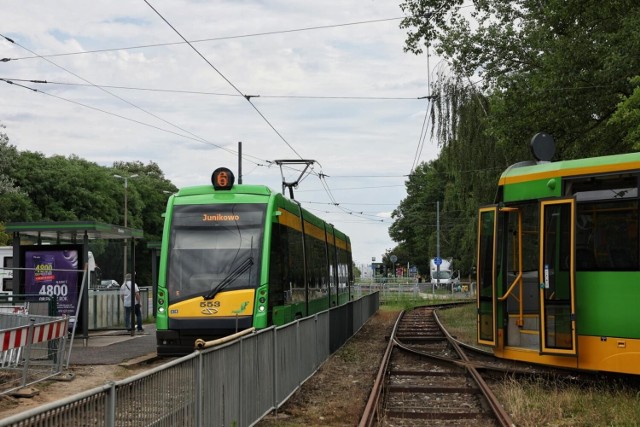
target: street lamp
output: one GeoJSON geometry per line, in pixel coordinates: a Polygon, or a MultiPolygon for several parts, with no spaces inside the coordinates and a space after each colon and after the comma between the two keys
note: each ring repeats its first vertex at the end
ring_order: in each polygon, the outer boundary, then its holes
{"type": "MultiPolygon", "coordinates": [[[[126,228],[128,224],[127,220],[128,210],[128,180],[139,176],[138,174],[134,174],[129,176],[123,176],[116,174],[112,175],[116,178],[124,180],[124,227],[126,228]]],[[[123,285],[126,277],[127,267],[127,239],[125,239],[124,252],[123,280],[123,285]]],[[[134,283],[134,279],[132,277],[132,284],[134,283]]]]}

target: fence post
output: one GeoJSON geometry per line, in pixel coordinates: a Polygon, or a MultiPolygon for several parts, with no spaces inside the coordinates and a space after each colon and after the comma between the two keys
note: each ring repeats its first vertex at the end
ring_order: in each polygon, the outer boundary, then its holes
{"type": "MultiPolygon", "coordinates": [[[[22,381],[21,386],[24,387],[26,385],[30,359],[31,350],[35,325],[35,319],[30,317],[30,325],[29,323],[27,338],[24,355],[25,357],[23,372],[22,381]]],[[[16,362],[19,363],[19,361],[16,362]]]]}
{"type": "Polygon", "coordinates": [[[319,327],[318,320],[318,314],[315,314],[314,318],[315,334],[315,350],[314,354],[315,358],[314,363],[314,372],[316,368],[317,369],[320,364],[319,359],[318,351],[320,346],[318,344],[319,327]]]}
{"type": "Polygon", "coordinates": [[[113,381],[109,381],[105,384],[109,386],[109,388],[106,394],[105,423],[105,427],[115,427],[115,423],[116,401],[116,395],[117,397],[116,388],[116,383],[113,381]]]}
{"type": "Polygon", "coordinates": [[[302,358],[300,342],[300,318],[296,322],[296,336],[295,340],[296,342],[297,358],[296,362],[297,370],[296,369],[297,375],[297,385],[299,388],[302,384],[302,366],[300,362],[302,358]]]}
{"type": "Polygon", "coordinates": [[[65,320],[64,325],[64,332],[62,337],[58,338],[57,353],[55,356],[55,364],[56,366],[55,371],[59,374],[62,370],[63,362],[65,351],[67,336],[68,323],[65,320]]]}
{"type": "MultiPolygon", "coordinates": [[[[237,414],[238,420],[238,425],[243,426],[245,425],[243,416],[247,411],[249,405],[247,400],[243,399],[243,393],[244,379],[243,375],[244,371],[243,367],[244,363],[242,363],[244,360],[244,347],[245,337],[241,337],[239,344],[240,348],[239,367],[239,384],[238,391],[239,413],[237,414]]],[[[238,317],[236,313],[236,323],[238,317]]]]}
{"type": "Polygon", "coordinates": [[[202,352],[199,352],[197,359],[196,367],[195,372],[195,397],[194,395],[195,403],[194,408],[195,412],[194,416],[195,422],[195,426],[199,427],[203,426],[202,411],[203,413],[204,385],[203,379],[204,377],[203,371],[204,369],[204,364],[202,352]]]}
{"type": "Polygon", "coordinates": [[[273,330],[272,338],[273,346],[273,352],[272,356],[273,366],[273,392],[272,394],[274,399],[273,402],[273,407],[277,416],[279,398],[278,395],[278,383],[277,360],[278,353],[277,344],[277,329],[274,325],[273,330]]]}

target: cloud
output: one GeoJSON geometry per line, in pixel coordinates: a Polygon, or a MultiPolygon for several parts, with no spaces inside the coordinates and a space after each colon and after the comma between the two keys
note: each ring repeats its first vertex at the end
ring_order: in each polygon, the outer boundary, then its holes
{"type": "MultiPolygon", "coordinates": [[[[70,83],[61,85],[23,83],[50,94],[35,93],[14,85],[0,84],[0,117],[12,142],[22,150],[77,156],[103,164],[119,161],[155,161],[177,186],[208,184],[212,170],[222,165],[237,170],[237,142],[243,142],[243,169],[246,183],[265,184],[281,191],[280,171],[267,161],[301,157],[317,160],[316,172],[326,173],[329,188],[355,188],[328,194],[317,176],[304,179],[297,190],[309,190],[303,198],[323,204],[306,204],[351,236],[356,260],[366,261],[394,246],[388,235],[390,213],[405,195],[403,184],[414,160],[427,101],[416,99],[427,94],[426,59],[402,52],[405,34],[398,28],[399,20],[353,25],[340,24],[401,17],[399,2],[327,1],[323,2],[269,1],[158,1],[152,3],[188,40],[219,39],[193,43],[210,65],[143,3],[24,0],[3,5],[3,31],[21,45],[41,55],[169,43],[177,44],[82,54],[18,60],[2,63],[0,77],[70,83]],[[351,216],[331,203],[350,203],[349,210],[369,212],[371,219],[351,216]],[[291,30],[327,26],[336,27],[301,31],[291,30]],[[101,90],[86,83],[111,86],[101,90]],[[250,104],[242,95],[255,95],[250,104]]],[[[0,40],[0,57],[27,57],[33,55],[19,46],[0,40]]],[[[434,159],[438,149],[427,141],[422,160],[434,159]]]]}

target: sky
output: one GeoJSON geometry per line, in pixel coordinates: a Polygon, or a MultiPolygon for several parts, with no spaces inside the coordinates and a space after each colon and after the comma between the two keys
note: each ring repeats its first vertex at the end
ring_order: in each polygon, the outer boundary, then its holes
{"type": "MultiPolygon", "coordinates": [[[[49,155],[74,155],[107,167],[118,161],[155,162],[177,187],[210,183],[212,170],[225,166],[238,173],[238,143],[242,142],[242,179],[244,184],[263,184],[282,192],[283,175],[274,160],[316,160],[294,191],[295,200],[351,237],[354,260],[358,266],[367,265],[397,245],[388,235],[392,212],[406,195],[405,182],[415,164],[437,158],[438,149],[428,136],[422,139],[424,118],[428,107],[430,59],[402,51],[406,34],[399,26],[403,13],[399,1],[365,0],[300,1],[296,0],[164,0],[22,1],[0,0],[2,24],[0,40],[0,61],[0,79],[9,79],[13,84],[0,80],[0,121],[12,144],[22,151],[36,151],[49,155]]],[[[284,169],[284,181],[293,182],[300,176],[299,164],[284,169]]]]}

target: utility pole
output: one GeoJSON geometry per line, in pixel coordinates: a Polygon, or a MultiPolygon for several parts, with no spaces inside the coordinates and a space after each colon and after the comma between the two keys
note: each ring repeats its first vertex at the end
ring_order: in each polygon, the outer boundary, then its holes
{"type": "MultiPolygon", "coordinates": [[[[127,228],[128,224],[128,180],[139,176],[138,174],[134,174],[129,176],[123,176],[116,174],[112,175],[116,178],[124,180],[124,227],[127,228]]],[[[128,239],[125,239],[124,249],[123,272],[123,279],[122,284],[124,284],[126,276],[127,270],[127,251],[128,239]]],[[[132,276],[132,284],[134,280],[132,276]]]]}
{"type": "MultiPolygon", "coordinates": [[[[439,210],[439,201],[437,201],[437,216],[436,220],[437,232],[437,238],[436,255],[437,259],[441,259],[440,254],[440,231],[439,210]]],[[[436,273],[437,281],[436,279],[437,286],[439,289],[440,279],[440,263],[437,263],[436,268],[436,273]]]]}
{"type": "Polygon", "coordinates": [[[242,184],[242,143],[240,140],[238,143],[238,184],[242,184]]]}

